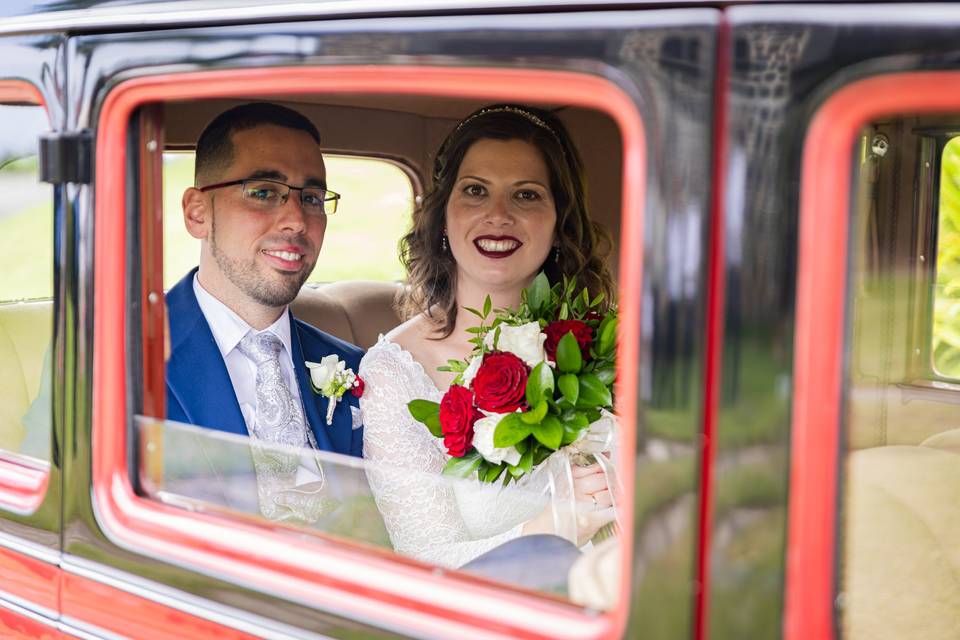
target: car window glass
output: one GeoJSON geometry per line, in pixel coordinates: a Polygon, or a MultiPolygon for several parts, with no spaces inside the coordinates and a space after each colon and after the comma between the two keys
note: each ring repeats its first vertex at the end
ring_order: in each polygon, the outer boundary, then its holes
{"type": "Polygon", "coordinates": [[[935,287],[932,341],[931,350],[934,370],[940,375],[951,378],[960,378],[960,138],[954,137],[945,144],[941,157],[937,225],[936,279],[935,287]]]}
{"type": "Polygon", "coordinates": [[[37,155],[39,135],[50,128],[45,109],[36,105],[0,105],[0,189],[4,195],[0,200],[0,303],[0,376],[3,400],[0,404],[0,450],[23,454],[43,460],[49,459],[50,429],[50,348],[52,332],[53,200],[52,186],[39,182],[37,155]]]}
{"type": "Polygon", "coordinates": [[[864,135],[854,179],[858,187],[851,219],[851,266],[843,408],[844,423],[839,544],[841,562],[837,604],[842,638],[854,639],[878,637],[948,637],[954,633],[960,594],[954,579],[960,564],[951,547],[960,518],[960,423],[956,419],[960,392],[932,377],[960,375],[959,343],[954,337],[960,326],[960,241],[958,234],[960,160],[956,143],[946,143],[939,185],[931,181],[939,200],[913,196],[914,181],[922,183],[933,162],[934,139],[920,127],[909,127],[895,121],[881,124],[864,135]],[[879,153],[869,145],[881,135],[890,137],[889,152],[879,153]],[[927,328],[933,327],[932,363],[924,357],[927,328]],[[925,256],[936,242],[937,269],[927,266],[925,256]],[[903,208],[900,193],[907,194],[918,204],[903,208]]]}
{"type": "Polygon", "coordinates": [[[310,533],[336,536],[346,542],[382,549],[445,569],[455,569],[509,586],[545,592],[587,606],[609,601],[611,594],[602,592],[616,583],[616,553],[599,537],[595,539],[599,550],[591,555],[592,544],[582,550],[558,536],[520,536],[520,524],[544,512],[570,537],[574,535],[574,498],[561,482],[488,483],[420,471],[416,468],[384,464],[331,452],[283,446],[201,427],[137,416],[135,422],[143,456],[140,461],[141,488],[150,499],[196,512],[279,522],[310,533]],[[407,513],[402,496],[409,502],[433,496],[438,505],[455,505],[459,513],[449,513],[440,507],[425,521],[423,508],[407,513]],[[387,525],[404,532],[392,540],[387,525]],[[386,512],[378,498],[393,504],[386,512]],[[289,465],[292,473],[278,472],[289,465]]]}

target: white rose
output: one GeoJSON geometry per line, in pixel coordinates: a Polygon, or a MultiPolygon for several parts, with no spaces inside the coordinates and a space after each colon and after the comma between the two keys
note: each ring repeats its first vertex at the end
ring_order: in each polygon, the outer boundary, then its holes
{"type": "MultiPolygon", "coordinates": [[[[529,366],[534,367],[546,358],[544,347],[546,336],[540,329],[539,323],[534,321],[518,326],[499,325],[500,335],[498,340],[497,349],[515,354],[529,366]]],[[[485,343],[487,347],[493,348],[493,339],[496,329],[487,333],[485,343]]]]}
{"type": "Polygon", "coordinates": [[[344,363],[339,361],[337,355],[332,354],[323,357],[320,363],[317,363],[308,361],[305,363],[310,372],[311,380],[314,388],[324,393],[329,393],[329,387],[333,382],[338,371],[342,370],[344,363]]]}
{"type": "Polygon", "coordinates": [[[602,408],[600,418],[589,425],[575,442],[570,445],[570,447],[585,454],[595,454],[610,451],[618,428],[618,418],[612,413],[602,408]]]}
{"type": "Polygon", "coordinates": [[[482,363],[482,356],[477,355],[472,358],[466,370],[462,374],[462,385],[466,387],[470,386],[474,378],[482,363]]]}
{"type": "Polygon", "coordinates": [[[494,431],[499,423],[507,414],[500,414],[492,413],[474,422],[474,435],[472,443],[475,449],[490,463],[497,464],[505,461],[512,465],[518,464],[521,458],[521,453],[513,446],[500,448],[494,447],[494,431]]]}

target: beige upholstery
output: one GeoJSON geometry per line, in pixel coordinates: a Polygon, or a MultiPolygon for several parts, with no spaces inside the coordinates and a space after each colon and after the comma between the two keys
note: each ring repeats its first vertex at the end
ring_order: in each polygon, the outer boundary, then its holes
{"type": "Polygon", "coordinates": [[[960,455],[960,429],[953,429],[935,435],[923,441],[920,446],[924,447],[937,449],[954,453],[960,455]]]}
{"type": "Polygon", "coordinates": [[[843,511],[843,552],[841,582],[843,594],[842,637],[846,640],[890,640],[908,638],[931,640],[960,638],[960,470],[960,456],[950,451],[923,446],[886,446],[854,451],[848,458],[846,501],[843,511]]]}
{"type": "Polygon", "coordinates": [[[52,301],[13,303],[0,305],[0,382],[3,390],[0,405],[0,449],[18,452],[26,431],[21,421],[32,401],[38,394],[44,355],[50,344],[52,333],[52,301]]]}
{"type": "Polygon", "coordinates": [[[335,282],[317,287],[305,287],[292,305],[293,312],[298,318],[340,338],[366,349],[376,343],[379,334],[387,332],[400,323],[400,318],[394,310],[394,300],[401,287],[400,283],[356,280],[335,282]]]}

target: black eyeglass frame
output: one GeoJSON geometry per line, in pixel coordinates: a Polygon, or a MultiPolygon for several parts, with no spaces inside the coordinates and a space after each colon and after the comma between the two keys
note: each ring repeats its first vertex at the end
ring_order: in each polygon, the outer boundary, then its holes
{"type": "Polygon", "coordinates": [[[304,190],[309,189],[319,189],[323,190],[325,195],[322,201],[324,205],[323,215],[332,215],[336,212],[341,195],[324,187],[316,186],[309,186],[297,187],[277,180],[266,178],[247,178],[217,183],[198,188],[199,191],[203,192],[235,185],[242,185],[248,182],[255,182],[260,183],[265,182],[284,186],[288,189],[287,193],[283,196],[283,200],[277,207],[285,205],[291,191],[300,191],[300,206],[303,207],[302,195],[304,190]],[[333,202],[332,211],[326,212],[326,202],[333,202]]]}

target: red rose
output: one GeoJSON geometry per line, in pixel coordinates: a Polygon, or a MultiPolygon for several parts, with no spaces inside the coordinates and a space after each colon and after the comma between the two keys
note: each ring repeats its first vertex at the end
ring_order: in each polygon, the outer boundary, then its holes
{"type": "Polygon", "coordinates": [[[499,413],[510,413],[525,405],[525,392],[528,375],[527,365],[515,354],[508,352],[493,352],[485,355],[472,383],[477,407],[485,411],[499,413]]]}
{"type": "Polygon", "coordinates": [[[593,338],[592,334],[593,330],[585,323],[579,320],[558,320],[550,323],[545,327],[546,340],[544,346],[548,359],[555,362],[557,346],[561,338],[571,331],[579,346],[584,360],[589,359],[589,351],[593,338]]]}
{"type": "Polygon", "coordinates": [[[453,384],[444,395],[440,403],[439,414],[439,419],[444,437],[444,444],[451,456],[456,457],[462,457],[472,445],[473,434],[473,424],[482,416],[473,403],[473,395],[470,390],[465,387],[453,384]]]}
{"type": "Polygon", "coordinates": [[[360,376],[356,376],[355,385],[351,389],[351,393],[354,397],[361,398],[365,387],[365,384],[363,380],[360,376]]]}

